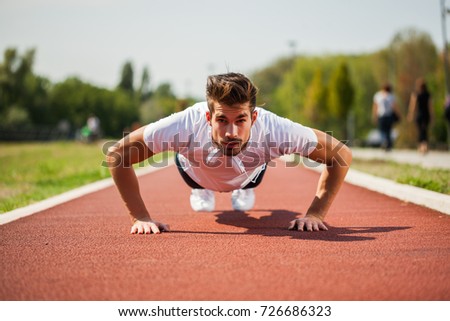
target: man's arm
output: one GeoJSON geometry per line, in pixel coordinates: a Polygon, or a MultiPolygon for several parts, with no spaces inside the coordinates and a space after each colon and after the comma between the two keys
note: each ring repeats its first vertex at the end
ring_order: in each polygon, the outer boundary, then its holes
{"type": "Polygon", "coordinates": [[[409,105],[408,107],[408,111],[407,120],[411,122],[412,121],[413,121],[415,113],[416,113],[416,106],[417,98],[415,94],[411,94],[410,99],[409,105]]]}
{"type": "Polygon", "coordinates": [[[110,172],[122,198],[129,212],[133,224],[131,230],[131,234],[142,234],[159,233],[162,231],[169,231],[169,226],[152,220],[141,196],[138,181],[132,165],[138,163],[147,159],[153,155],[152,151],[147,147],[143,139],[143,134],[145,126],[131,133],[109,149],[106,157],[110,172]]]}
{"type": "Polygon", "coordinates": [[[433,123],[434,121],[434,115],[433,102],[431,97],[430,97],[428,102],[428,106],[427,106],[429,110],[430,119],[430,123],[433,123]]]}
{"type": "Polygon", "coordinates": [[[347,173],[352,160],[352,155],[351,151],[346,145],[329,135],[321,131],[313,129],[318,139],[317,147],[309,154],[308,158],[317,162],[327,164],[321,175],[318,184],[316,194],[304,218],[299,218],[290,222],[289,229],[310,231],[327,230],[327,228],[323,222],[328,210],[332,203],[342,184],[347,173]]]}
{"type": "Polygon", "coordinates": [[[377,112],[378,108],[377,104],[374,102],[373,101],[372,108],[372,121],[375,125],[377,122],[378,116],[377,112]]]}

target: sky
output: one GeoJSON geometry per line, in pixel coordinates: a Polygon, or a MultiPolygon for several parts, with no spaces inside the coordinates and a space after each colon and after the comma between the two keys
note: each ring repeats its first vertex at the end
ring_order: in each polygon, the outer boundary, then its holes
{"type": "Polygon", "coordinates": [[[224,1],[206,0],[0,0],[0,40],[1,62],[6,48],[17,48],[21,54],[32,47],[36,49],[34,72],[55,82],[62,81],[70,76],[76,76],[85,81],[101,87],[114,88],[119,82],[121,69],[126,60],[133,63],[136,86],[139,82],[144,66],[150,71],[152,89],[164,82],[169,82],[177,95],[182,96],[190,95],[203,98],[207,75],[231,71],[249,74],[270,64],[282,57],[294,54],[321,55],[334,54],[353,54],[374,52],[387,46],[397,32],[410,28],[428,33],[437,47],[442,48],[443,40],[440,7],[440,0],[230,0],[224,1]]]}

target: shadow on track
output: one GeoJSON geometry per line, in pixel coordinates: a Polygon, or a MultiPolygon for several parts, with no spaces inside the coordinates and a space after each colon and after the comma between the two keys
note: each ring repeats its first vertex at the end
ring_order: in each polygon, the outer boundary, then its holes
{"type": "Polygon", "coordinates": [[[408,229],[412,227],[403,226],[381,227],[335,227],[327,225],[329,229],[328,231],[310,232],[306,232],[292,231],[287,229],[289,222],[295,219],[300,213],[284,210],[272,210],[270,214],[259,218],[252,217],[248,213],[235,211],[226,211],[216,214],[217,219],[216,223],[248,229],[244,234],[258,235],[270,237],[284,237],[288,236],[293,239],[306,240],[316,240],[336,242],[366,241],[377,239],[373,234],[378,233],[384,233],[408,229]]]}

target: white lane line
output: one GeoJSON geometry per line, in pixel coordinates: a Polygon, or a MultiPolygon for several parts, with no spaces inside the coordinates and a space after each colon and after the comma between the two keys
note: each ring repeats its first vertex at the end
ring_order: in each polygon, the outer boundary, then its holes
{"type": "MultiPolygon", "coordinates": [[[[0,215],[0,226],[19,219],[45,210],[69,201],[80,197],[106,188],[114,185],[113,178],[107,178],[63,193],[24,207],[23,207],[1,214],[0,215]]],[[[161,167],[157,167],[149,166],[136,170],[136,175],[139,177],[154,172],[171,165],[174,164],[173,157],[167,161],[167,166],[161,167]]]]}
{"type": "MultiPolygon", "coordinates": [[[[345,182],[358,186],[392,197],[408,202],[429,208],[440,212],[444,214],[450,215],[450,195],[440,193],[409,185],[398,183],[388,179],[375,176],[350,168],[350,169],[345,178],[345,182]]],[[[323,171],[324,164],[319,166],[305,166],[305,168],[319,172],[323,171]]]]}

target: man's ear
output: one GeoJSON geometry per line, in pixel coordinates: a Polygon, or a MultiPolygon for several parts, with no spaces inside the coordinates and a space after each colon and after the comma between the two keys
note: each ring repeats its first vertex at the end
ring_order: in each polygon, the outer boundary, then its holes
{"type": "Polygon", "coordinates": [[[256,111],[253,111],[252,115],[251,119],[252,117],[252,125],[253,125],[257,118],[258,114],[259,113],[255,110],[256,111]]]}
{"type": "Polygon", "coordinates": [[[210,111],[207,111],[206,114],[206,118],[208,123],[211,125],[211,115],[210,111]]]}

